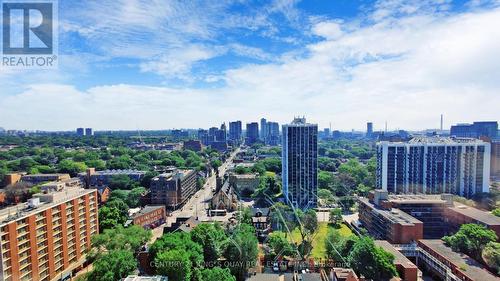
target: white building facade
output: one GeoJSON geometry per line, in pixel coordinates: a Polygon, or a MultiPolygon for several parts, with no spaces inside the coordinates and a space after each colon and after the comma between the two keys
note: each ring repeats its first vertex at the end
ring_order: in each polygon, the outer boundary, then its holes
{"type": "Polygon", "coordinates": [[[437,137],[417,137],[407,142],[377,142],[377,176],[376,180],[377,188],[385,190],[391,193],[418,193],[431,194],[450,193],[469,198],[478,193],[489,192],[490,160],[490,144],[476,139],[465,139],[437,137]]]}

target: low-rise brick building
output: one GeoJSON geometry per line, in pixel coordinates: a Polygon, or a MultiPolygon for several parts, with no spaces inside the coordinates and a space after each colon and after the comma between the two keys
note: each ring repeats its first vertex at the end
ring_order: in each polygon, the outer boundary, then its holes
{"type": "Polygon", "coordinates": [[[164,223],[165,223],[167,214],[166,211],[165,206],[161,205],[159,206],[147,205],[137,212],[131,216],[131,220],[132,224],[140,226],[149,229],[154,228],[164,223]]]}

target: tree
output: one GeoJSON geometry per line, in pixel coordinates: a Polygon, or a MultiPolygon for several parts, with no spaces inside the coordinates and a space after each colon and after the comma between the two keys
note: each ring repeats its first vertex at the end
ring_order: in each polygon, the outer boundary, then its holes
{"type": "Polygon", "coordinates": [[[498,217],[500,217],[500,208],[497,208],[493,210],[492,213],[494,215],[498,217]]]}
{"type": "Polygon", "coordinates": [[[330,185],[333,184],[333,175],[331,172],[321,171],[318,174],[318,188],[322,189],[326,189],[329,188],[330,185]]]}
{"type": "Polygon", "coordinates": [[[334,208],[330,210],[329,217],[329,222],[337,226],[338,225],[342,222],[342,210],[339,208],[334,208]]]}
{"type": "Polygon", "coordinates": [[[482,253],[482,257],[484,261],[490,268],[494,270],[500,275],[500,243],[494,242],[489,242],[484,248],[482,253]]]}
{"type": "Polygon", "coordinates": [[[282,188],[281,183],[277,181],[274,173],[270,172],[266,172],[265,175],[261,176],[259,185],[256,189],[252,196],[255,200],[255,205],[261,207],[267,207],[271,205],[274,198],[280,194],[282,188]]]}
{"type": "Polygon", "coordinates": [[[305,212],[300,211],[300,210],[296,213],[298,213],[299,228],[302,238],[302,240],[306,240],[306,236],[311,236],[317,230],[318,226],[318,222],[317,215],[315,211],[311,209],[310,209],[305,212]]]}
{"type": "Polygon", "coordinates": [[[327,189],[319,189],[318,192],[318,197],[321,201],[322,203],[326,205],[330,204],[333,200],[333,195],[331,191],[327,189]]]}
{"type": "Polygon", "coordinates": [[[163,251],[157,254],[154,260],[157,274],[168,276],[169,280],[184,281],[191,281],[192,269],[193,266],[189,257],[189,253],[181,250],[170,250],[168,251],[163,251]]]}
{"type": "Polygon", "coordinates": [[[99,209],[99,228],[102,230],[115,227],[119,225],[123,225],[126,221],[128,217],[128,206],[120,199],[114,199],[107,202],[104,206],[99,209]]]}
{"type": "Polygon", "coordinates": [[[240,224],[238,227],[229,238],[229,242],[224,253],[224,257],[228,260],[233,261],[238,261],[238,263],[234,263],[230,268],[232,274],[236,276],[238,281],[244,281],[249,268],[255,265],[258,253],[258,242],[255,233],[255,229],[251,225],[245,224],[240,224]]]}
{"type": "Polygon", "coordinates": [[[191,239],[195,242],[201,245],[203,249],[203,253],[205,262],[212,262],[217,260],[222,254],[227,243],[227,237],[223,229],[219,223],[203,223],[195,227],[191,232],[191,239]]]}
{"type": "Polygon", "coordinates": [[[357,236],[352,235],[345,237],[340,234],[339,230],[335,229],[329,229],[327,236],[325,240],[325,246],[326,252],[328,257],[336,261],[340,261],[345,262],[352,248],[357,240],[357,236]]]}
{"type": "Polygon", "coordinates": [[[121,200],[125,202],[127,200],[129,191],[120,189],[114,189],[116,190],[112,190],[110,195],[109,200],[110,201],[117,199],[121,200]]]}
{"type": "Polygon", "coordinates": [[[89,276],[88,280],[103,281],[111,281],[120,280],[124,278],[130,274],[137,269],[137,263],[134,257],[131,252],[124,250],[113,250],[99,257],[93,264],[93,269],[89,276]]]}
{"type": "Polygon", "coordinates": [[[225,268],[223,269],[219,267],[213,267],[215,268],[207,269],[203,269],[202,271],[203,281],[236,281],[236,278],[232,275],[231,274],[229,269],[225,268]]]}
{"type": "Polygon", "coordinates": [[[358,239],[354,244],[348,258],[351,267],[358,275],[362,275],[366,278],[377,280],[389,279],[397,275],[396,266],[393,264],[394,260],[394,256],[383,249],[375,245],[372,238],[365,236],[358,239]]]}
{"type": "Polygon", "coordinates": [[[112,176],[109,183],[109,187],[112,189],[117,189],[130,190],[139,185],[128,176],[126,175],[115,175],[113,176],[112,176]]]}
{"type": "Polygon", "coordinates": [[[135,208],[140,206],[140,200],[142,196],[146,191],[147,190],[143,187],[135,187],[137,188],[133,188],[128,194],[126,200],[127,205],[131,208],[135,208]]]}
{"type": "Polygon", "coordinates": [[[284,204],[279,202],[274,204],[271,208],[271,224],[276,226],[277,230],[282,231],[286,234],[289,233],[297,226],[297,222],[295,214],[289,205],[284,204]]]}
{"type": "Polygon", "coordinates": [[[106,229],[101,233],[92,237],[92,246],[99,251],[105,249],[109,251],[114,250],[127,250],[131,252],[135,252],[139,251],[141,247],[147,243],[150,239],[152,235],[151,231],[135,225],[125,228],[120,225],[116,227],[111,229],[106,229]]]}
{"type": "Polygon", "coordinates": [[[93,160],[89,160],[85,161],[85,163],[88,167],[92,167],[96,169],[97,170],[105,170],[106,168],[106,162],[100,159],[97,159],[93,160]]]}
{"type": "Polygon", "coordinates": [[[482,250],[488,243],[497,241],[498,237],[494,231],[488,229],[484,226],[476,224],[463,224],[457,233],[451,236],[446,236],[442,238],[444,242],[454,250],[462,252],[469,255],[475,259],[480,261],[481,257],[482,250]]]}
{"type": "Polygon", "coordinates": [[[143,177],[140,182],[141,186],[148,188],[150,187],[151,181],[154,177],[156,177],[159,173],[155,171],[148,171],[143,177]]]}
{"type": "Polygon", "coordinates": [[[274,255],[281,256],[290,256],[295,254],[295,250],[294,247],[286,237],[286,233],[278,231],[273,231],[268,237],[267,243],[274,253],[274,255]]]}
{"type": "Polygon", "coordinates": [[[72,160],[68,159],[63,159],[65,160],[60,161],[58,165],[58,168],[59,172],[63,173],[67,173],[71,175],[72,176],[76,176],[78,173],[83,172],[87,169],[87,166],[82,162],[76,162],[72,160]]]}
{"type": "Polygon", "coordinates": [[[262,163],[266,171],[272,172],[275,173],[281,173],[282,164],[281,163],[281,159],[278,157],[270,157],[272,158],[267,158],[260,161],[258,162],[262,163]]]}
{"type": "Polygon", "coordinates": [[[193,241],[189,233],[180,232],[176,232],[163,235],[152,244],[150,248],[150,253],[154,259],[159,253],[167,251],[176,250],[180,251],[187,254],[192,266],[196,266],[200,265],[203,261],[203,250],[201,245],[193,241]]]}

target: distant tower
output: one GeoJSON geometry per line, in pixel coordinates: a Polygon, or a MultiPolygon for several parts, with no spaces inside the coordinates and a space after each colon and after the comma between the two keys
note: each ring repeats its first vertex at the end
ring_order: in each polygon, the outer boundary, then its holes
{"type": "Polygon", "coordinates": [[[86,128],[85,131],[85,135],[88,136],[93,136],[93,129],[91,128],[86,128]]]}
{"type": "Polygon", "coordinates": [[[267,131],[268,133],[267,124],[267,120],[265,118],[261,118],[260,123],[260,136],[261,140],[265,141],[267,137],[267,131]]]}
{"type": "Polygon", "coordinates": [[[373,131],[373,124],[372,122],[368,122],[367,125],[367,130],[366,137],[368,138],[372,137],[373,131]]]}
{"type": "Polygon", "coordinates": [[[76,130],[76,134],[79,136],[84,136],[85,134],[84,128],[77,128],[76,130]]]}
{"type": "Polygon", "coordinates": [[[441,114],[440,123],[440,131],[442,134],[443,128],[443,114],[441,114]]]}
{"type": "Polygon", "coordinates": [[[387,121],[385,121],[385,133],[387,133],[387,121]]]}

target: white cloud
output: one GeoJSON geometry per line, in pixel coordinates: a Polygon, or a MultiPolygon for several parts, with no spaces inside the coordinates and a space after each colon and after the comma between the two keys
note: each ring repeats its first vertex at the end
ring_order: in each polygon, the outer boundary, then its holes
{"type": "Polygon", "coordinates": [[[199,45],[193,45],[173,50],[153,58],[146,62],[140,64],[141,71],[146,72],[153,72],[168,77],[183,77],[188,80],[189,80],[188,74],[190,73],[192,67],[195,63],[215,57],[223,50],[218,50],[213,48],[209,48],[199,45]]]}
{"type": "Polygon", "coordinates": [[[324,21],[318,23],[313,26],[312,32],[316,35],[321,36],[327,39],[336,39],[342,36],[343,33],[341,28],[341,24],[337,22],[333,21],[324,21]]]}

